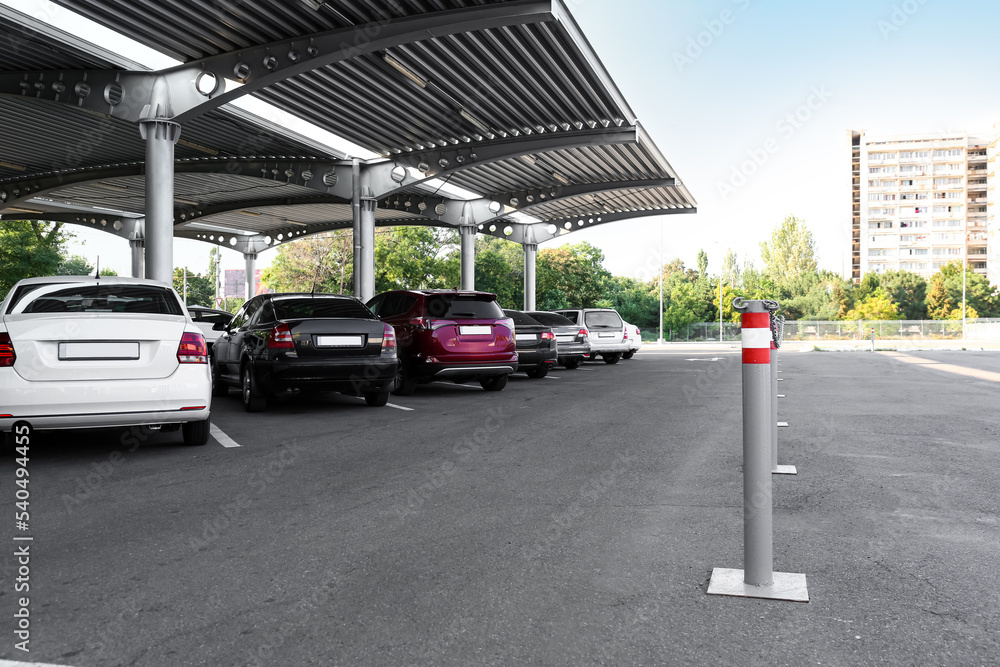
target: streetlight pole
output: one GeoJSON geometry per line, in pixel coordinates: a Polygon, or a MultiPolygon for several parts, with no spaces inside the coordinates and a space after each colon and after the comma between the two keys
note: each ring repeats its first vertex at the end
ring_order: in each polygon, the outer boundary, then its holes
{"type": "Polygon", "coordinates": [[[722,298],[724,270],[724,265],[720,271],[719,288],[719,342],[723,343],[723,307],[722,298]]]}
{"type": "Polygon", "coordinates": [[[660,229],[659,264],[659,309],[658,344],[663,344],[664,342],[662,334],[663,328],[663,241],[663,220],[661,216],[660,229]]]}
{"type": "Polygon", "coordinates": [[[963,284],[962,307],[962,340],[965,341],[966,337],[966,293],[967,271],[967,244],[963,250],[963,284]]]}

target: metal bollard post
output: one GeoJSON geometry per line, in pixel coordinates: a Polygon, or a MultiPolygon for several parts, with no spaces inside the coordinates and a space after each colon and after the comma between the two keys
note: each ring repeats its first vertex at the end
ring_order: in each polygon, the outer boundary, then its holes
{"type": "Polygon", "coordinates": [[[747,301],[739,297],[734,302],[734,308],[741,312],[742,338],[744,517],[744,570],[714,568],[707,594],[777,599],[809,602],[805,574],[773,572],[773,555],[771,434],[774,423],[771,407],[776,398],[771,379],[771,345],[773,341],[770,316],[778,307],[777,302],[768,300],[747,301]]]}

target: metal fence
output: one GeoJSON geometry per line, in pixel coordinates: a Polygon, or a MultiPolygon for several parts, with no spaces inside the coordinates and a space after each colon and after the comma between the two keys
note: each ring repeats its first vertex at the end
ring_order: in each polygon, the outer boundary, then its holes
{"type": "MultiPolygon", "coordinates": [[[[930,340],[963,339],[963,324],[961,320],[822,321],[803,320],[797,321],[785,320],[784,325],[784,341],[831,340],[853,341],[870,340],[873,328],[876,340],[930,340]]],[[[669,332],[671,341],[700,342],[720,341],[720,322],[701,322],[688,325],[682,329],[669,332]]],[[[1000,318],[966,319],[965,340],[1000,341],[1000,318]]],[[[722,329],[722,341],[740,341],[740,324],[724,322],[722,329]]],[[[664,331],[665,339],[668,332],[664,331]]]]}

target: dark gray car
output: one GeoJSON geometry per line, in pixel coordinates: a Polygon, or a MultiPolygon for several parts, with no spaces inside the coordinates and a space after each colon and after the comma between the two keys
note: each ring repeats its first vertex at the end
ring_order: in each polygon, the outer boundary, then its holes
{"type": "Polygon", "coordinates": [[[551,328],[555,334],[558,348],[558,363],[568,369],[575,369],[591,353],[591,346],[588,329],[574,323],[569,319],[557,313],[544,311],[530,311],[525,314],[551,328]]]}

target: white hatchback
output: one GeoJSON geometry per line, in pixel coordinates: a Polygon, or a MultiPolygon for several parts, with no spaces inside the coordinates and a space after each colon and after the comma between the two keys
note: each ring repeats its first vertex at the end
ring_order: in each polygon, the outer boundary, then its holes
{"type": "Polygon", "coordinates": [[[24,421],[39,430],[153,425],[168,430],[182,428],[184,443],[197,446],[207,443],[210,427],[211,380],[204,336],[193,323],[176,292],[169,285],[152,280],[114,277],[59,276],[26,279],[18,282],[0,304],[0,431],[10,431],[15,423],[24,421]]]}

